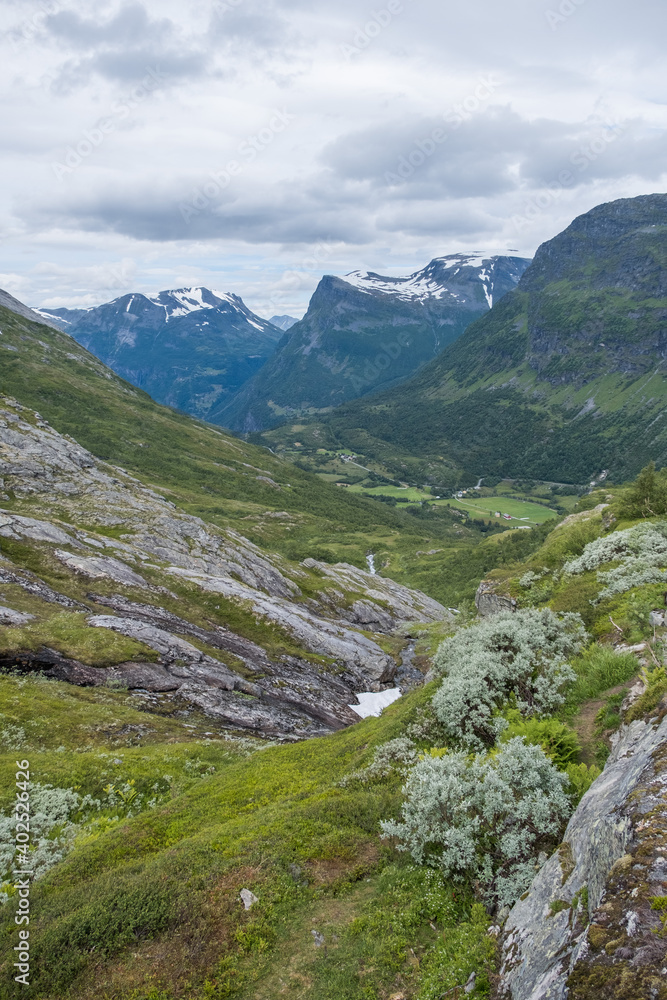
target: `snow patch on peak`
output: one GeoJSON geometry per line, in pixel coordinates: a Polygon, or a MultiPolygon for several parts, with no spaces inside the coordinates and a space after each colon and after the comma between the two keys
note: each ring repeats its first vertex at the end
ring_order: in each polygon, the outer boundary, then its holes
{"type": "Polygon", "coordinates": [[[31,310],[35,313],[51,322],[63,323],[69,325],[71,324],[71,321],[58,316],[54,313],[50,313],[49,311],[34,307],[31,310]]]}
{"type": "Polygon", "coordinates": [[[243,312],[243,303],[233,294],[213,291],[201,286],[192,286],[178,289],[160,291],[157,295],[147,296],[148,300],[155,305],[165,309],[165,320],[181,317],[198,311],[215,309],[224,303],[231,306],[239,312],[243,312]]]}
{"type": "MultiPolygon", "coordinates": [[[[357,270],[348,273],[341,279],[362,292],[393,295],[404,301],[413,300],[440,299],[448,297],[461,301],[459,282],[479,279],[489,308],[493,306],[494,271],[500,259],[514,258],[519,261],[524,260],[514,251],[499,253],[474,251],[451,254],[435,258],[425,267],[407,276],[384,276],[373,272],[357,270]]],[[[520,276],[516,274],[514,284],[518,282],[520,276]]]]}

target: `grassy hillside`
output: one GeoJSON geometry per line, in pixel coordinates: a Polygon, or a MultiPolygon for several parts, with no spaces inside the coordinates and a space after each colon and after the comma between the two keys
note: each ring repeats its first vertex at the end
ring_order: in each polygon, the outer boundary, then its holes
{"type": "MultiPolygon", "coordinates": [[[[418,552],[442,544],[464,549],[479,542],[480,534],[459,524],[445,511],[426,518],[395,510],[367,498],[350,495],[274,456],[269,450],[245,443],[210,425],[156,404],[149,396],[119,378],[65,334],[0,308],[0,359],[3,390],[28,407],[36,408],[61,433],[69,434],[98,457],[138,475],[183,509],[215,524],[234,527],[257,544],[298,561],[311,556],[329,562],[344,560],[365,568],[366,552],[382,552],[387,573],[408,580],[414,567],[424,579],[418,552]]],[[[431,579],[433,593],[453,604],[459,595],[434,573],[431,579]]],[[[475,586],[472,576],[465,581],[466,594],[475,586]]]]}
{"type": "Polygon", "coordinates": [[[344,448],[381,462],[398,476],[402,467],[436,484],[455,485],[461,476],[524,476],[582,484],[606,468],[617,482],[633,476],[649,461],[667,462],[667,433],[663,418],[666,393],[665,366],[667,299],[667,195],[653,195],[602,205],[575,221],[564,233],[541,247],[518,287],[411,379],[390,391],[346,404],[317,423],[320,447],[344,448]]]}
{"type": "MultiPolygon", "coordinates": [[[[31,780],[91,797],[70,811],[69,853],[31,887],[32,986],[28,990],[12,981],[14,935],[12,889],[1,931],[0,998],[43,1000],[271,1000],[278,995],[303,1000],[434,1000],[466,984],[476,974],[473,996],[487,996],[495,974],[495,947],[487,931],[490,920],[469,883],[443,881],[434,870],[416,865],[379,834],[379,820],[398,813],[403,775],[395,764],[366,780],[360,772],[390,740],[409,737],[423,750],[444,744],[429,706],[437,681],[403,697],[380,716],[325,738],[286,747],[207,733],[205,718],[160,718],[143,711],[140,699],[125,692],[78,689],[52,681],[1,676],[0,681],[2,810],[11,806],[16,759],[30,758],[31,780]],[[248,888],[259,900],[246,911],[238,894],[248,888]]],[[[558,715],[534,735],[556,756],[563,741],[562,723],[580,736],[579,761],[592,765],[572,772],[580,795],[604,759],[622,695],[639,666],[635,657],[612,652],[608,643],[620,633],[624,642],[653,639],[647,612],[663,599],[664,584],[643,584],[591,605],[601,586],[594,572],[563,574],[564,564],[580,556],[589,543],[638,523],[621,495],[601,493],[591,499],[611,506],[580,512],[544,536],[541,547],[490,574],[499,592],[515,595],[520,605],[580,612],[594,641],[573,662],[576,678],[558,715]]],[[[648,691],[634,713],[650,711],[667,688],[663,667],[648,668],[648,691]]],[[[442,636],[442,625],[421,627],[418,651],[429,656],[442,636]]]]}

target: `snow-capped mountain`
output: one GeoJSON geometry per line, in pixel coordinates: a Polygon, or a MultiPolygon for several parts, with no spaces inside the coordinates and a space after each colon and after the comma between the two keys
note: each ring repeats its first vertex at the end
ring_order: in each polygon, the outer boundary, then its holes
{"type": "Polygon", "coordinates": [[[457,253],[433,259],[426,267],[405,277],[387,277],[372,272],[354,271],[344,276],[342,280],[362,291],[393,295],[404,301],[451,298],[462,303],[467,298],[477,282],[489,308],[493,306],[494,296],[498,299],[515,287],[530,261],[523,258],[511,256],[457,253]]]}
{"type": "Polygon", "coordinates": [[[205,418],[259,369],[274,351],[284,331],[251,312],[238,295],[213,291],[202,287],[188,287],[151,294],[129,293],[102,305],[83,309],[35,309],[48,322],[65,331],[120,375],[146,391],[158,401],[205,418]]]}
{"type": "Polygon", "coordinates": [[[517,256],[476,253],[457,253],[433,259],[426,267],[406,276],[392,277],[366,271],[352,271],[342,277],[324,276],[314,293],[305,317],[290,329],[289,336],[265,366],[215,413],[215,419],[224,425],[245,431],[263,429],[287,417],[332,407],[375,390],[401,382],[459,337],[470,323],[480,317],[515,286],[531,261],[517,256]]]}

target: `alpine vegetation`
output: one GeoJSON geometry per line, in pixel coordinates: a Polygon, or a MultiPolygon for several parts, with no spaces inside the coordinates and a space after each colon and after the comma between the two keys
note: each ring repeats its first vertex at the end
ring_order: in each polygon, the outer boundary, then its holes
{"type": "Polygon", "coordinates": [[[514,737],[492,755],[469,755],[464,751],[422,758],[411,771],[404,788],[406,799],[402,807],[402,821],[383,821],[384,837],[395,836],[400,840],[399,850],[409,851],[418,864],[428,864],[442,870],[445,877],[477,879],[489,903],[501,907],[512,904],[529,887],[539,866],[537,858],[539,850],[558,834],[573,808],[566,790],[569,778],[555,767],[540,747],[526,744],[522,737],[514,737]]]}
{"type": "Polygon", "coordinates": [[[498,715],[508,703],[526,715],[551,713],[565,701],[562,690],[567,683],[575,680],[575,674],[566,660],[578,652],[587,636],[580,615],[572,613],[558,615],[549,609],[524,609],[515,613],[507,612],[475,623],[442,643],[435,656],[434,667],[445,676],[433,699],[434,711],[453,743],[474,751],[482,751],[493,745],[508,723],[498,715]]]}
{"type": "Polygon", "coordinates": [[[638,586],[667,582],[667,521],[639,524],[598,539],[586,545],[581,556],[564,564],[564,572],[573,575],[595,570],[609,562],[618,562],[616,566],[598,574],[598,579],[607,585],[599,592],[598,600],[624,593],[638,586]]]}
{"type": "MultiPolygon", "coordinates": [[[[31,783],[29,820],[33,847],[30,857],[30,867],[35,879],[39,878],[64,857],[70,847],[79,828],[76,820],[84,813],[99,806],[99,802],[88,795],[82,797],[74,790],[31,783]]],[[[3,877],[0,893],[0,903],[5,903],[10,897],[5,890],[11,883],[11,874],[15,859],[15,832],[17,824],[17,813],[8,816],[0,815],[0,873],[3,877]]]]}

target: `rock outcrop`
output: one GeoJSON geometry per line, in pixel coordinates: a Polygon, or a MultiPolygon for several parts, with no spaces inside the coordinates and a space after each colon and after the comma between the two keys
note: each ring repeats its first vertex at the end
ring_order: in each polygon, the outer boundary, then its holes
{"type": "Polygon", "coordinates": [[[478,587],[475,597],[475,604],[479,614],[484,617],[486,617],[508,611],[515,611],[517,607],[517,600],[502,592],[502,587],[498,582],[490,580],[483,580],[478,587]]]}
{"type": "Polygon", "coordinates": [[[561,847],[543,866],[525,897],[513,907],[504,929],[499,997],[515,1000],[578,1000],[667,997],[667,942],[664,937],[667,896],[667,811],[665,807],[665,788],[667,784],[667,718],[635,722],[623,728],[603,772],[586,793],[569,823],[561,847]]]}
{"type": "MultiPolygon", "coordinates": [[[[380,639],[408,621],[434,621],[448,616],[446,609],[425,595],[347,564],[330,565],[307,559],[300,566],[265,551],[234,530],[217,527],[183,511],[121,469],[103,464],[72,440],[56,432],[38,415],[7,399],[0,407],[0,492],[12,505],[0,510],[0,538],[36,548],[71,584],[58,589],[9,559],[0,557],[0,584],[17,585],[34,599],[85,614],[87,628],[103,629],[142,643],[156,654],[157,663],[120,663],[104,670],[64,658],[52,650],[17,649],[16,669],[37,670],[73,683],[121,685],[157,697],[179,699],[230,726],[288,738],[317,735],[358,721],[348,705],[356,703],[356,693],[381,690],[394,682],[398,663],[382,646],[380,639]],[[210,616],[211,596],[219,599],[217,619],[204,625],[174,611],[185,589],[196,605],[204,600],[210,616]],[[269,639],[264,647],[232,624],[245,613],[269,639]]],[[[20,622],[10,607],[1,622],[20,622]]]]}

